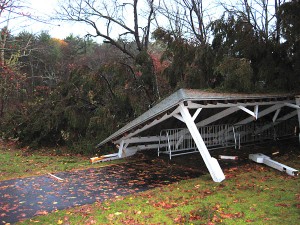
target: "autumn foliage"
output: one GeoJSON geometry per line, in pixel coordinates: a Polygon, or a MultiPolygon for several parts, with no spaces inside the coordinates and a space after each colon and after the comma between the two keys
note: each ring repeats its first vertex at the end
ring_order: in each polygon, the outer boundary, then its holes
{"type": "MultiPolygon", "coordinates": [[[[89,36],[83,38],[70,35],[63,40],[51,37],[47,32],[32,34],[24,31],[18,34],[11,34],[7,26],[1,30],[0,101],[0,111],[2,136],[8,138],[17,138],[21,144],[36,147],[43,145],[68,145],[76,152],[93,152],[95,144],[154,105],[166,96],[180,88],[211,89],[218,91],[243,92],[298,92],[300,87],[299,68],[299,20],[290,19],[299,17],[295,10],[299,8],[297,0],[279,5],[274,17],[275,23],[273,33],[263,27],[253,26],[254,21],[238,10],[226,11],[220,17],[203,27],[191,27],[192,31],[184,33],[183,25],[186,21],[181,18],[172,22],[172,17],[168,18],[174,29],[168,26],[154,27],[147,25],[150,30],[144,29],[144,37],[139,36],[139,26],[127,34],[135,35],[133,39],[106,37],[105,43],[98,43],[89,36]]],[[[149,19],[152,20],[154,9],[149,11],[149,19]]],[[[184,1],[185,7],[190,7],[189,1],[184,1]]],[[[191,12],[196,13],[195,8],[191,7],[191,12]]],[[[200,13],[197,18],[201,20],[200,13]]]]}

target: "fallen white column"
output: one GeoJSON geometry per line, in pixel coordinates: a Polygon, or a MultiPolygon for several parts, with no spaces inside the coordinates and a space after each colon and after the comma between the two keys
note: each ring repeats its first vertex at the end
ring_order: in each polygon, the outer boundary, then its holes
{"type": "Polygon", "coordinates": [[[259,153],[255,154],[249,154],[249,159],[250,159],[258,163],[262,163],[267,165],[280,171],[286,172],[289,175],[294,176],[298,176],[298,170],[295,169],[287,166],[281,163],[277,162],[273,160],[269,157],[263,154],[259,153]]]}

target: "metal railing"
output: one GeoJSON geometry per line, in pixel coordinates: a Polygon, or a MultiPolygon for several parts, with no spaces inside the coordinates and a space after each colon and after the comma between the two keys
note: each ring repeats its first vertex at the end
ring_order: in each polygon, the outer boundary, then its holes
{"type": "MultiPolygon", "coordinates": [[[[188,129],[184,128],[179,129],[165,129],[160,132],[160,137],[158,151],[158,155],[163,154],[169,154],[170,159],[174,156],[182,155],[191,153],[198,152],[196,145],[188,129]],[[161,138],[165,136],[167,138],[161,138]]],[[[229,136],[231,140],[234,140],[234,134],[233,127],[224,123],[223,125],[216,125],[200,127],[198,129],[201,136],[208,149],[214,149],[226,147],[231,146],[235,146],[234,141],[229,141],[228,138],[229,136]]]]}
{"type": "MultiPolygon", "coordinates": [[[[265,123],[257,122],[239,125],[228,125],[230,124],[213,125],[198,127],[199,132],[208,150],[210,150],[228,147],[234,147],[240,149],[242,145],[246,145],[264,142],[267,141],[274,140],[295,135],[295,128],[293,124],[286,121],[279,123],[265,123]]],[[[161,154],[169,154],[170,159],[174,156],[176,156],[194,153],[199,151],[188,129],[186,128],[180,128],[178,129],[165,129],[160,132],[160,136],[158,148],[158,156],[161,154]]]]}

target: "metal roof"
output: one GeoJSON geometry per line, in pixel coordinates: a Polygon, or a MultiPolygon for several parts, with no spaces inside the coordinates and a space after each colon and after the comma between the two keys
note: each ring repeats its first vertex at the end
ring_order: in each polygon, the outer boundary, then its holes
{"type": "Polygon", "coordinates": [[[198,90],[192,89],[180,89],[175,92],[135,119],[114,133],[97,145],[98,147],[123,135],[133,130],[137,127],[150,121],[176,107],[182,102],[189,101],[203,102],[203,104],[207,104],[207,102],[223,103],[229,101],[240,101],[244,102],[253,101],[269,101],[289,99],[294,98],[294,96],[290,94],[244,94],[222,93],[217,93],[198,90]]]}

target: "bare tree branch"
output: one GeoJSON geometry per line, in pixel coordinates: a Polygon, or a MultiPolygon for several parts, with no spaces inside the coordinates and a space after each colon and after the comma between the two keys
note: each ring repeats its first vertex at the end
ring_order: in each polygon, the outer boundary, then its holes
{"type": "Polygon", "coordinates": [[[93,28],[96,34],[87,34],[90,36],[97,37],[101,37],[111,44],[115,46],[128,56],[134,59],[136,53],[125,46],[127,45],[118,44],[123,40],[116,40],[117,37],[123,37],[129,41],[134,40],[138,51],[147,50],[150,37],[151,25],[151,21],[153,17],[154,7],[154,0],[147,0],[146,3],[141,0],[133,0],[133,3],[124,3],[121,1],[116,0],[111,2],[90,0],[68,0],[61,3],[58,13],[58,19],[67,21],[71,21],[84,23],[93,28]],[[143,18],[139,13],[142,7],[147,9],[147,19],[143,18]],[[132,16],[124,15],[124,11],[132,12],[132,16]],[[141,25],[145,23],[145,27],[141,25]],[[143,34],[139,34],[142,30],[143,34]],[[146,29],[141,29],[143,27],[146,29]]]}

